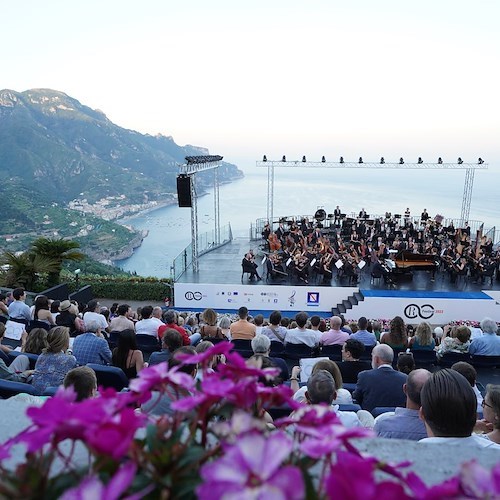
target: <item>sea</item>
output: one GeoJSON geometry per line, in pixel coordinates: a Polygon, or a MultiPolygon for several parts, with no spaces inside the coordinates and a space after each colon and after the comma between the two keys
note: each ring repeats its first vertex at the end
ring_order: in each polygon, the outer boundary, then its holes
{"type": "MultiPolygon", "coordinates": [[[[425,207],[431,216],[439,214],[447,218],[460,218],[465,180],[465,170],[388,170],[353,168],[340,169],[300,168],[283,168],[275,168],[274,195],[274,216],[314,214],[318,208],[322,208],[328,213],[332,213],[338,204],[344,213],[359,212],[363,207],[368,214],[403,213],[409,208],[412,215],[418,216],[425,207]]],[[[141,245],[130,258],[115,263],[123,269],[143,276],[170,277],[173,260],[191,242],[190,221],[190,209],[168,206],[129,218],[124,223],[149,232],[141,245]]],[[[266,218],[268,193],[267,168],[253,166],[239,167],[245,173],[245,177],[219,186],[220,225],[230,224],[234,237],[249,237],[250,225],[260,218],[266,218]]],[[[500,180],[500,165],[490,165],[488,170],[477,169],[475,173],[469,220],[483,221],[485,229],[496,227],[500,230],[500,213],[498,203],[500,180]]],[[[214,201],[213,190],[208,190],[206,194],[198,198],[198,227],[199,235],[214,228],[214,201]]]]}

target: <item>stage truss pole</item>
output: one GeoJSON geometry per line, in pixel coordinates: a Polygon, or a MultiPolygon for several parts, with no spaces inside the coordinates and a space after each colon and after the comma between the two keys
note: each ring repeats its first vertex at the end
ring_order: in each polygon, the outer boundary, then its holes
{"type": "Polygon", "coordinates": [[[191,230],[192,252],[192,262],[193,272],[199,272],[198,257],[198,228],[197,205],[196,181],[196,177],[193,173],[190,177],[191,177],[191,184],[190,182],[191,190],[192,205],[191,208],[191,230]]]}
{"type": "Polygon", "coordinates": [[[473,189],[474,175],[476,169],[488,169],[488,164],[479,159],[478,163],[466,163],[462,162],[452,163],[430,163],[426,162],[418,163],[412,163],[390,162],[386,163],[364,162],[332,162],[322,161],[318,162],[308,161],[276,161],[270,160],[260,161],[256,161],[256,167],[266,167],[268,170],[268,182],[267,217],[272,227],[274,199],[274,167],[297,168],[348,168],[359,169],[363,168],[374,169],[418,169],[422,170],[431,169],[439,169],[466,170],[463,199],[462,203],[461,216],[462,224],[469,219],[471,201],[473,189]]]}
{"type": "Polygon", "coordinates": [[[220,244],[220,220],[219,197],[219,172],[218,168],[214,168],[214,217],[215,221],[214,234],[215,244],[218,245],[220,244]]]}

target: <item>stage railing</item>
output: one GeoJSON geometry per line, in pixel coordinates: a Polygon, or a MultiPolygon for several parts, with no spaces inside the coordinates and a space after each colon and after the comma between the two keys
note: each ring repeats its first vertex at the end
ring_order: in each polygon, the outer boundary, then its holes
{"type": "MultiPolygon", "coordinates": [[[[198,235],[198,256],[203,255],[230,242],[233,238],[231,225],[229,224],[220,228],[217,235],[215,229],[198,235]]],[[[171,269],[171,276],[173,281],[177,281],[192,265],[192,242],[174,259],[171,269]]]]}

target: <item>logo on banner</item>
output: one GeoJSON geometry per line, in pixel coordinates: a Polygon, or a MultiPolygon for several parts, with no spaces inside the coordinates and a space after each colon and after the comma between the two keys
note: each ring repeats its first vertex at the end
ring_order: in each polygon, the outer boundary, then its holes
{"type": "Polygon", "coordinates": [[[288,297],[289,305],[291,307],[293,307],[295,303],[295,298],[296,292],[295,289],[290,297],[288,297]]]}
{"type": "Polygon", "coordinates": [[[198,291],[193,292],[191,291],[187,291],[185,294],[185,299],[189,301],[193,300],[198,301],[202,299],[202,293],[198,291]]]}
{"type": "Polygon", "coordinates": [[[412,319],[419,317],[423,319],[430,319],[434,315],[435,311],[433,306],[429,304],[424,304],[426,305],[419,306],[415,304],[408,304],[404,310],[404,314],[407,318],[412,319]]]}
{"type": "Polygon", "coordinates": [[[307,305],[310,306],[319,306],[319,300],[320,296],[319,292],[307,292],[307,305]]]}

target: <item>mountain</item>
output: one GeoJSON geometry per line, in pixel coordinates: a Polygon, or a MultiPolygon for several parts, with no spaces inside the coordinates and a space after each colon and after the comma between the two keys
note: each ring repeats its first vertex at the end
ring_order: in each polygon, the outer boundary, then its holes
{"type": "MultiPolygon", "coordinates": [[[[144,135],[115,125],[100,111],[91,109],[64,93],[48,89],[34,89],[23,92],[0,90],[0,174],[5,180],[4,186],[21,181],[24,186],[36,192],[40,190],[53,201],[63,204],[75,199],[85,198],[90,202],[109,197],[122,196],[122,203],[142,203],[153,200],[162,200],[163,195],[176,192],[175,178],[178,171],[177,164],[184,163],[185,155],[208,154],[206,149],[189,146],[183,147],[176,145],[172,137],[144,135]]],[[[224,163],[220,170],[220,177],[223,181],[239,177],[243,174],[233,165],[224,163]]],[[[207,179],[212,177],[200,176],[201,185],[207,179]]]]}

